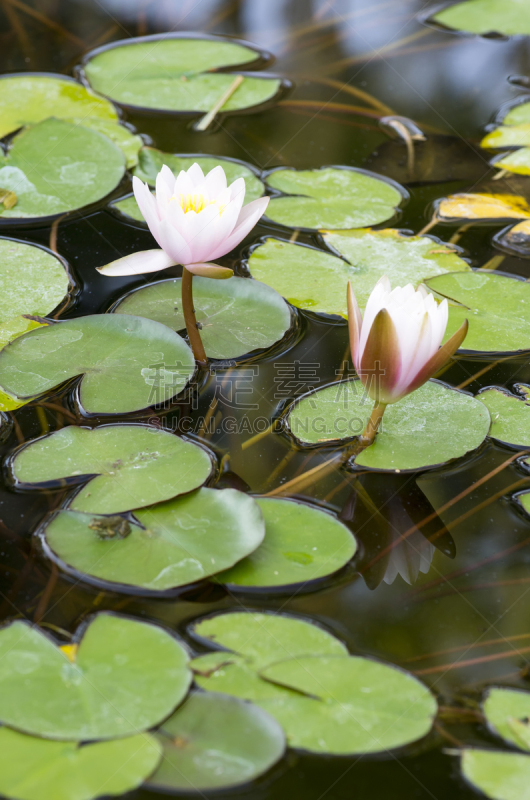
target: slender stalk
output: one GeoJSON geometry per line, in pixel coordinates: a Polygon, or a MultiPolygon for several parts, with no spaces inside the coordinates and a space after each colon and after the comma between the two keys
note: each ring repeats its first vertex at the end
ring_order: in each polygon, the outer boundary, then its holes
{"type": "Polygon", "coordinates": [[[196,320],[193,299],[193,293],[192,289],[193,275],[183,266],[182,283],[182,306],[189,342],[194,356],[199,365],[204,366],[207,364],[207,358],[199,331],[198,325],[196,320]]]}
{"type": "Polygon", "coordinates": [[[373,443],[387,405],[384,403],[376,402],[373,409],[369,420],[360,440],[360,442],[363,448],[367,447],[373,443]]]}

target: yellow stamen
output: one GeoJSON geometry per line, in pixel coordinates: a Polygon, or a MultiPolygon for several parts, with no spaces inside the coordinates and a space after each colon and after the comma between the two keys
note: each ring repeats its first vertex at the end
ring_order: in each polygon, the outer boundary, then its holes
{"type": "MultiPolygon", "coordinates": [[[[195,213],[199,213],[205,209],[208,205],[216,204],[216,199],[206,200],[203,194],[185,194],[180,193],[179,195],[173,195],[170,199],[170,201],[176,201],[179,203],[185,214],[193,210],[195,213]]],[[[219,204],[219,213],[221,214],[225,207],[219,204]]]]}

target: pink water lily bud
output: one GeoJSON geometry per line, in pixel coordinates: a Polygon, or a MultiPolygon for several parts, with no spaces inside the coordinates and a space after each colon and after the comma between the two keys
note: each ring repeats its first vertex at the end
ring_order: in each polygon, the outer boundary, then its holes
{"type": "Polygon", "coordinates": [[[384,405],[396,402],[425,383],[443,366],[461,345],[467,333],[468,325],[467,319],[455,334],[441,347],[448,321],[448,306],[445,298],[439,305],[431,294],[421,285],[416,291],[411,284],[391,289],[390,280],[385,276],[378,281],[369,298],[362,316],[350,283],[348,286],[348,319],[352,359],[360,379],[374,402],[384,405]]]}
{"type": "Polygon", "coordinates": [[[101,267],[98,271],[108,276],[121,276],[161,270],[176,264],[187,265],[207,263],[228,253],[241,242],[257,223],[266,210],[269,201],[268,197],[259,198],[244,206],[245,182],[243,178],[237,178],[229,187],[223,167],[217,166],[205,176],[200,166],[196,162],[186,171],[181,171],[176,179],[169,166],[163,166],[156,179],[156,197],[147,186],[134,176],[133,183],[135,198],[153,236],[161,249],[138,252],[101,267]]]}

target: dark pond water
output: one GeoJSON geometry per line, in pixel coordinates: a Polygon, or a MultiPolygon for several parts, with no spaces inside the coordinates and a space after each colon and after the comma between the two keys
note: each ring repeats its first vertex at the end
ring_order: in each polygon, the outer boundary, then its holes
{"type": "MultiPolygon", "coordinates": [[[[364,105],[346,87],[361,89],[415,122],[430,135],[437,175],[407,186],[411,197],[397,225],[417,233],[429,221],[433,200],[469,187],[491,173],[486,156],[476,159],[474,147],[499,107],[522,92],[507,77],[530,72],[530,40],[523,38],[502,41],[452,35],[422,25],[414,18],[431,4],[412,0],[178,0],[100,0],[34,0],[26,5],[5,2],[0,13],[0,72],[47,71],[70,74],[85,51],[103,42],[170,30],[193,30],[236,35],[276,54],[275,70],[296,82],[293,92],[274,108],[261,113],[229,117],[213,133],[197,135],[175,117],[129,115],[126,119],[163,151],[219,154],[242,159],[263,170],[282,165],[305,168],[331,164],[362,166],[400,179],[395,162],[405,151],[390,147],[374,113],[358,114],[351,107],[364,105]]],[[[1,491],[0,606],[2,618],[25,617],[69,632],[95,610],[112,609],[161,622],[180,632],[192,618],[216,610],[249,608],[283,610],[321,621],[345,641],[353,653],[372,655],[415,672],[436,692],[442,706],[466,706],[489,683],[530,688],[530,524],[508,497],[530,484],[510,449],[488,443],[470,457],[422,476],[365,477],[366,484],[388,523],[355,512],[350,523],[362,546],[358,560],[333,580],[309,593],[232,595],[210,585],[173,600],[144,600],[106,593],[60,577],[31,552],[31,535],[46,512],[62,503],[65,493],[16,494],[6,486],[1,491]],[[421,532],[397,545],[400,534],[431,512],[425,497],[436,508],[447,506],[436,521],[422,529],[427,536],[439,531],[431,563],[409,584],[400,576],[387,585],[390,553],[410,563],[415,574],[426,542],[421,532]]],[[[194,418],[205,414],[220,383],[224,384],[208,442],[228,467],[221,484],[248,487],[254,493],[269,491],[330,457],[329,452],[294,450],[284,433],[271,433],[246,448],[252,432],[222,429],[223,415],[269,418],[281,410],[277,379],[286,364],[292,372],[286,400],[337,377],[347,348],[347,326],[300,314],[295,341],[256,364],[217,371],[202,393],[194,418]],[[229,395],[244,386],[252,409],[231,408],[229,395]]],[[[449,751],[459,743],[493,742],[486,730],[462,717],[455,722],[447,717],[420,745],[378,758],[318,758],[292,752],[261,781],[229,795],[267,800],[339,800],[356,797],[383,800],[467,798],[476,796],[459,778],[457,760],[449,751]]],[[[149,279],[122,279],[121,286],[98,275],[93,268],[129,252],[154,246],[149,232],[126,224],[103,207],[88,217],[59,225],[58,250],[74,268],[84,288],[69,316],[106,311],[119,294],[149,279]]],[[[463,359],[443,375],[445,381],[473,392],[484,386],[530,383],[530,363],[523,357],[499,362],[463,359]]],[[[5,455],[19,442],[73,421],[68,396],[54,396],[47,405],[31,405],[15,412],[12,433],[1,445],[5,455]]],[[[301,491],[299,495],[338,511],[351,509],[352,476],[338,469],[301,491]]],[[[458,242],[474,267],[499,254],[490,243],[499,226],[480,226],[464,232],[458,242]]],[[[179,409],[176,405],[134,417],[178,427],[179,409]]],[[[4,229],[3,233],[47,245],[51,229],[4,229]]],[[[530,262],[507,255],[501,270],[530,278],[530,262]]],[[[230,264],[268,229],[261,224],[230,264]]],[[[447,241],[457,228],[438,226],[431,232],[447,241]]],[[[135,799],[151,797],[144,790],[133,795],[135,799]]]]}

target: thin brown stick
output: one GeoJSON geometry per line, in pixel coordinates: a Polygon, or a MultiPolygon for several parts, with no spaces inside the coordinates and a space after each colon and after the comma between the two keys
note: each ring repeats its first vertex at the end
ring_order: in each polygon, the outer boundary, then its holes
{"type": "Polygon", "coordinates": [[[34,52],[34,49],[30,39],[15,10],[11,1],[12,0],[2,0],[5,14],[19,42],[22,51],[27,59],[31,58],[34,52]]]}
{"type": "Polygon", "coordinates": [[[4,0],[4,2],[30,16],[52,30],[69,39],[84,50],[85,49],[85,45],[84,41],[55,21],[47,17],[43,14],[35,9],[18,0],[4,0]]]}
{"type": "Polygon", "coordinates": [[[308,486],[314,483],[317,478],[320,479],[330,474],[342,464],[342,459],[333,458],[325,461],[299,476],[264,494],[263,496],[275,496],[300,492],[308,486]]]}
{"type": "Polygon", "coordinates": [[[56,253],[57,253],[57,246],[58,228],[61,221],[64,220],[67,215],[68,214],[64,214],[56,219],[52,224],[50,232],[49,243],[49,249],[56,253]]]}
{"type": "Polygon", "coordinates": [[[495,644],[503,644],[507,642],[530,638],[530,632],[516,635],[499,637],[492,639],[476,642],[468,643],[458,646],[432,652],[421,655],[412,656],[404,660],[403,663],[408,663],[425,660],[443,655],[446,655],[463,650],[467,652],[470,649],[475,649],[481,647],[489,646],[495,644]]]}
{"type": "Polygon", "coordinates": [[[319,84],[328,86],[336,89],[340,92],[347,93],[360,99],[372,107],[383,115],[395,115],[395,111],[372,95],[359,88],[332,78],[323,78],[314,76],[302,75],[296,77],[319,84]]]}
{"type": "Polygon", "coordinates": [[[389,54],[395,52],[405,45],[434,33],[434,29],[428,29],[422,28],[421,30],[402,38],[383,47],[358,55],[339,60],[329,65],[324,71],[326,74],[341,70],[342,68],[385,58],[389,54]]]}
{"type": "Polygon", "coordinates": [[[522,655],[530,652],[530,646],[517,650],[512,649],[509,651],[504,651],[501,653],[455,662],[449,664],[439,665],[414,671],[414,674],[421,675],[433,674],[439,672],[443,672],[450,671],[454,669],[462,668],[490,662],[516,656],[522,655]]]}
{"type": "Polygon", "coordinates": [[[499,359],[489,364],[485,367],[467,379],[456,387],[458,389],[462,389],[464,388],[477,379],[499,364],[512,359],[520,357],[520,353],[512,356],[508,356],[504,358],[499,359]]]}
{"type": "Polygon", "coordinates": [[[379,119],[381,115],[378,111],[372,110],[361,106],[351,105],[331,101],[309,100],[283,100],[278,103],[278,107],[313,109],[317,109],[320,111],[336,111],[341,113],[345,113],[379,119]]]}
{"type": "Polygon", "coordinates": [[[439,220],[438,219],[436,214],[434,214],[430,221],[415,235],[420,236],[427,234],[426,233],[437,225],[439,220]]]}

